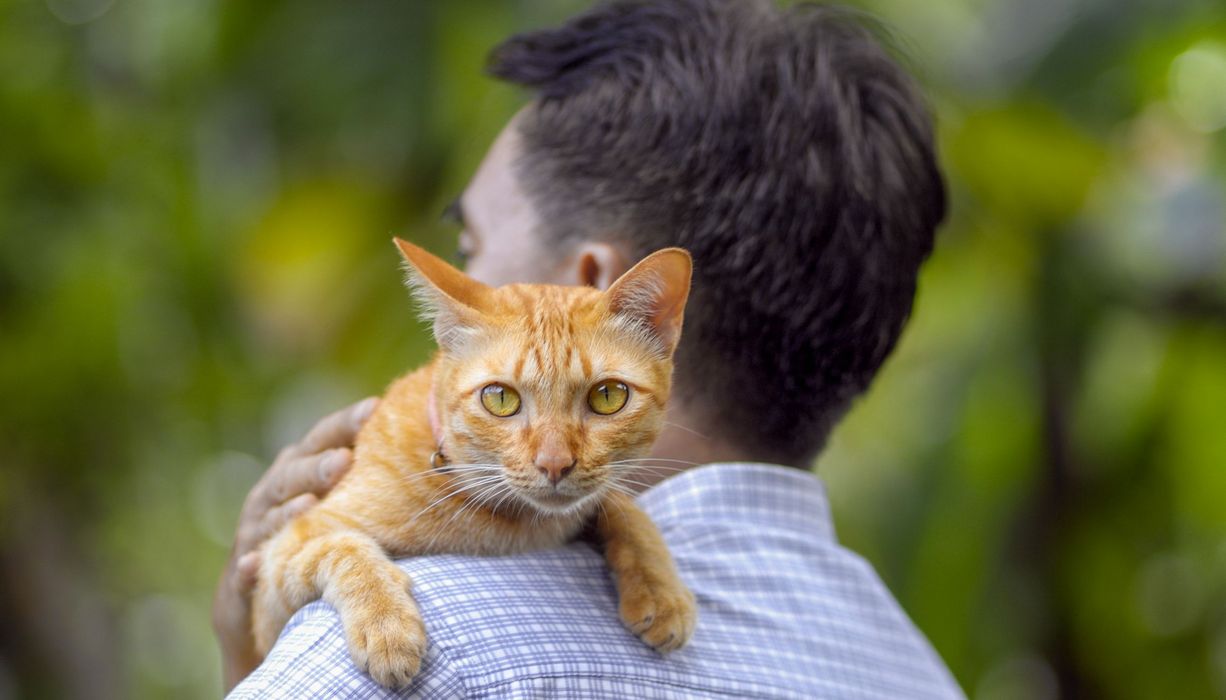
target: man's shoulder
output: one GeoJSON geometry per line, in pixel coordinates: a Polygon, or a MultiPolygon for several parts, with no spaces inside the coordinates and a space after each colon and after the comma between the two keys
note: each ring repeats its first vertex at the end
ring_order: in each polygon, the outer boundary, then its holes
{"type": "Polygon", "coordinates": [[[414,595],[422,612],[432,648],[437,648],[442,661],[463,678],[471,694],[514,695],[529,688],[548,688],[554,695],[568,688],[587,697],[623,697],[636,695],[630,691],[670,682],[700,694],[704,687],[680,676],[666,678],[664,658],[645,645],[619,622],[617,590],[601,555],[588,544],[576,543],[561,548],[506,557],[440,555],[403,560],[397,563],[412,577],[414,595]]]}
{"type": "MultiPolygon", "coordinates": [[[[825,498],[809,476],[750,466],[739,468],[704,467],[648,493],[640,502],[660,527],[682,578],[699,600],[699,622],[690,646],[663,658],[621,626],[616,589],[601,555],[587,543],[507,557],[436,555],[397,562],[410,576],[430,641],[429,653],[410,693],[423,696],[532,696],[637,697],[661,696],[854,697],[958,697],[960,693],[943,665],[865,561],[839,546],[827,521],[825,498]]],[[[296,676],[309,687],[365,695],[382,692],[350,662],[336,613],[318,601],[296,614],[266,664],[264,683],[285,683],[284,675],[296,676]]]]}
{"type": "MultiPolygon", "coordinates": [[[[599,641],[605,648],[628,634],[618,623],[616,591],[600,554],[589,545],[578,542],[556,549],[499,557],[437,555],[400,560],[396,564],[411,577],[413,594],[422,610],[432,644],[455,650],[452,660],[470,667],[488,660],[492,666],[522,657],[522,664],[543,663],[556,658],[573,664],[573,647],[599,641]]],[[[490,667],[481,668],[483,676],[491,673],[490,667]]]]}
{"type": "MultiPolygon", "coordinates": [[[[437,555],[400,560],[396,563],[411,576],[413,593],[426,627],[430,647],[420,672],[402,697],[580,697],[601,698],[656,697],[797,696],[784,684],[764,683],[763,677],[731,671],[719,672],[708,650],[695,653],[684,649],[665,658],[648,647],[620,623],[615,586],[600,554],[587,544],[577,543],[562,548],[503,557],[437,555]]],[[[239,697],[263,697],[315,691],[366,696],[393,696],[356,669],[349,657],[339,616],[330,605],[318,600],[295,613],[264,666],[238,690],[239,697]]],[[[716,646],[727,644],[718,634],[710,638],[716,646]]]]}

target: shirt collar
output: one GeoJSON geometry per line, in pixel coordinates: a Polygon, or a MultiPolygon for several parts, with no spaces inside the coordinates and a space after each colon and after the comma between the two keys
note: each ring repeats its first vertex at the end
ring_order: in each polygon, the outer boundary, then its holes
{"type": "Polygon", "coordinates": [[[808,535],[834,541],[835,535],[824,485],[814,473],[790,467],[759,463],[715,463],[692,468],[667,479],[640,495],[637,502],[655,519],[717,518],[723,521],[743,522],[756,527],[773,527],[802,532],[808,535]]]}

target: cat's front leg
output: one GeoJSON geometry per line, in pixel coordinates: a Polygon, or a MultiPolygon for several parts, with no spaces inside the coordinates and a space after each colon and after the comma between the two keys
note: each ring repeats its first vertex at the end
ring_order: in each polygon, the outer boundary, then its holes
{"type": "Polygon", "coordinates": [[[254,630],[259,648],[266,653],[286,619],[301,605],[320,597],[331,604],[340,616],[353,663],[385,687],[405,687],[417,673],[426,651],[427,639],[420,613],[409,591],[410,578],[391,561],[373,538],[355,530],[333,530],[312,512],[294,522],[271,541],[260,575],[254,630]]]}
{"type": "Polygon", "coordinates": [[[647,515],[628,497],[618,492],[607,496],[596,522],[596,534],[603,544],[606,558],[614,577],[619,597],[619,612],[624,624],[650,646],[663,653],[679,649],[688,642],[694,630],[697,618],[697,607],[694,596],[679,578],[671,557],[659,532],[647,515]]]}

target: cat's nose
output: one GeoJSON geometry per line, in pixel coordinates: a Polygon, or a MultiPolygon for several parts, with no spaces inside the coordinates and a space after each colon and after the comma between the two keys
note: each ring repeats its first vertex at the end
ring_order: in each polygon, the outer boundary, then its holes
{"type": "Polygon", "coordinates": [[[564,478],[573,471],[577,460],[560,431],[545,428],[541,433],[533,461],[538,470],[549,479],[551,483],[555,486],[564,478]]]}
{"type": "Polygon", "coordinates": [[[547,453],[542,451],[537,454],[534,462],[539,472],[546,476],[554,486],[574,470],[577,461],[568,453],[547,453]]]}

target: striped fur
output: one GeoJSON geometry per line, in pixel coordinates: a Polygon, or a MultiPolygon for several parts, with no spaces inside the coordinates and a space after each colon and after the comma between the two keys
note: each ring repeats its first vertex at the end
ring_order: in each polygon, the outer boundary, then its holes
{"type": "Polygon", "coordinates": [[[677,249],[661,250],[639,263],[607,290],[536,285],[487,288],[413,245],[398,240],[413,291],[433,325],[440,350],[432,362],[394,382],[358,437],[353,468],[319,505],[292,522],[266,545],[252,612],[257,649],[266,654],[290,614],[320,596],[339,610],[353,660],[386,687],[404,686],[415,675],[426,647],[425,633],[405,575],[388,558],[440,553],[506,554],[557,546],[577,536],[589,523],[603,548],[619,591],[623,623],[662,653],[686,643],[697,619],[693,597],[678,577],[659,533],[628,495],[632,470],[625,461],[646,456],[661,426],[671,386],[672,357],[679,335],[690,275],[689,255],[677,249]],[[607,378],[630,386],[630,401],[616,414],[599,416],[586,406],[589,388],[607,378]],[[480,403],[480,390],[494,381],[516,389],[523,402],[517,415],[493,417],[480,403]],[[560,481],[552,484],[537,465],[544,453],[574,458],[574,468],[560,481]],[[439,449],[447,458],[445,467],[431,467],[431,455],[439,449]],[[433,425],[428,408],[432,392],[438,421],[433,425]]]}

